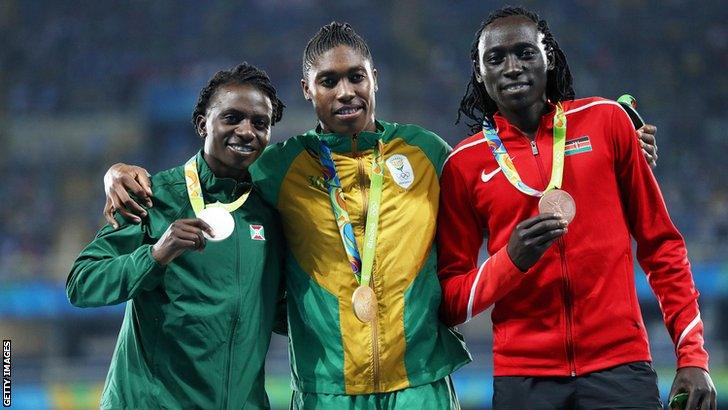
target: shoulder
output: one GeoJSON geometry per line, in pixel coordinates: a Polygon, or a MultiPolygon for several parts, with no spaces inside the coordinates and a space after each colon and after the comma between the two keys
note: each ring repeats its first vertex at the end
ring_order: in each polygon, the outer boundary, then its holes
{"type": "Polygon", "coordinates": [[[600,115],[614,115],[615,112],[621,112],[626,114],[620,104],[615,101],[600,97],[587,97],[563,102],[564,109],[567,116],[578,117],[600,115]]]}
{"type": "Polygon", "coordinates": [[[433,148],[445,149],[450,150],[450,146],[439,136],[435,133],[420,126],[415,124],[401,124],[395,122],[391,123],[380,121],[392,130],[385,137],[385,142],[394,138],[401,138],[414,145],[419,145],[430,146],[433,148]]]}
{"type": "Polygon", "coordinates": [[[385,143],[395,142],[394,146],[398,146],[395,140],[399,140],[408,146],[415,147],[424,154],[427,159],[434,167],[439,177],[444,162],[451,150],[450,146],[440,137],[435,133],[424,128],[418,125],[411,124],[388,123],[381,121],[388,130],[382,138],[385,143]]]}
{"type": "Polygon", "coordinates": [[[480,149],[487,148],[487,141],[483,136],[482,131],[465,138],[457,144],[446,160],[446,163],[455,162],[465,159],[476,153],[480,156],[480,149]]]}
{"type": "Polygon", "coordinates": [[[186,208],[189,204],[183,166],[180,166],[159,172],[151,177],[153,194],[152,199],[153,203],[153,207],[149,209],[150,219],[162,219],[166,221],[173,220],[177,218],[182,210],[186,208]]]}

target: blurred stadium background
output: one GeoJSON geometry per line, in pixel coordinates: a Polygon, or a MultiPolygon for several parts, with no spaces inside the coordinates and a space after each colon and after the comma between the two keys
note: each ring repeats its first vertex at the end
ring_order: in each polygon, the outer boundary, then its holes
{"type": "MultiPolygon", "coordinates": [[[[188,120],[199,90],[214,72],[246,60],[267,69],[287,106],[283,122],[272,129],[276,142],[315,125],[314,113],[300,93],[300,57],[307,40],[322,25],[334,19],[348,21],[369,41],[379,73],[378,114],[383,119],[417,123],[436,132],[454,145],[465,136],[465,127],[454,125],[455,113],[469,73],[468,49],[479,22],[501,2],[465,0],[459,2],[410,0],[391,2],[348,1],[258,0],[245,2],[0,0],[0,199],[0,337],[13,340],[13,409],[95,409],[121,320],[122,306],[84,310],[71,307],[64,296],[65,277],[76,255],[102,225],[102,173],[117,160],[143,165],[153,173],[184,162],[200,145],[188,120]]],[[[722,1],[522,1],[545,16],[569,58],[578,96],[599,95],[614,98],[627,91],[638,97],[641,114],[659,127],[659,164],[655,171],[675,222],[686,237],[701,298],[712,372],[723,403],[728,402],[728,323],[722,315],[728,307],[728,124],[726,105],[728,54],[728,11],[722,1]]],[[[454,375],[463,408],[488,408],[491,394],[490,318],[483,315],[462,328],[476,361],[454,375]]],[[[638,277],[640,298],[650,335],[663,398],[667,395],[674,371],[674,354],[653,296],[640,270],[638,277]]],[[[290,392],[285,338],[275,336],[268,358],[269,395],[275,408],[287,408],[290,392]]]]}

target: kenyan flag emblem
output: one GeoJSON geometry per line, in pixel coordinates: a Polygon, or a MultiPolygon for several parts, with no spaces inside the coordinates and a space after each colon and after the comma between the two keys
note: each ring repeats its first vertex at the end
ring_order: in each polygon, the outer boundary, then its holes
{"type": "Polygon", "coordinates": [[[251,239],[261,241],[265,241],[265,237],[264,228],[262,225],[255,225],[251,224],[250,227],[250,235],[251,239]]]}

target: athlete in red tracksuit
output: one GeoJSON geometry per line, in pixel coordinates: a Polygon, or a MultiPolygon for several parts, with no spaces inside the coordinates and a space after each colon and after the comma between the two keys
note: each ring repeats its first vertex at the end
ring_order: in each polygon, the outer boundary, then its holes
{"type": "Polygon", "coordinates": [[[629,117],[618,103],[600,98],[575,99],[567,61],[544,21],[528,10],[507,7],[496,11],[483,22],[470,51],[474,71],[458,112],[477,122],[470,124],[474,134],[458,145],[445,163],[441,178],[441,196],[438,223],[438,264],[443,297],[440,311],[445,324],[457,326],[493,305],[492,317],[494,340],[494,409],[538,408],[591,409],[602,408],[662,408],[634,282],[632,238],[636,239],[638,260],[658,298],[669,333],[675,343],[678,369],[670,396],[686,391],[688,409],[715,408],[715,389],[708,373],[708,355],[703,346],[703,328],[684,241],[671,221],[662,196],[629,117]],[[560,214],[538,212],[539,198],[522,193],[505,176],[478,125],[485,121],[494,126],[522,182],[535,190],[546,190],[552,173],[554,115],[556,102],[561,102],[566,120],[566,142],[561,189],[569,193],[576,203],[576,216],[570,223],[560,214]],[[479,267],[477,257],[485,236],[490,257],[479,267]]]}
{"type": "MultiPolygon", "coordinates": [[[[525,274],[513,264],[506,251],[509,236],[519,222],[538,214],[538,198],[519,193],[503,175],[481,132],[461,142],[446,161],[441,179],[441,195],[438,238],[440,275],[443,292],[442,314],[446,324],[458,325],[495,304],[492,316],[494,331],[494,375],[565,376],[583,374],[629,362],[650,360],[648,341],[635,290],[631,238],[636,238],[638,260],[660,302],[667,327],[677,349],[678,367],[695,366],[707,369],[708,356],[703,347],[703,329],[684,241],[671,221],[655,178],[643,156],[630,119],[618,103],[598,98],[563,101],[567,122],[566,152],[562,189],[572,195],[576,204],[576,215],[565,234],[525,274]],[[484,233],[488,234],[487,252],[492,256],[481,265],[476,264],[484,233]]],[[[534,143],[499,114],[495,115],[497,130],[524,182],[537,190],[546,187],[551,173],[553,110],[543,116],[534,143]]]]}

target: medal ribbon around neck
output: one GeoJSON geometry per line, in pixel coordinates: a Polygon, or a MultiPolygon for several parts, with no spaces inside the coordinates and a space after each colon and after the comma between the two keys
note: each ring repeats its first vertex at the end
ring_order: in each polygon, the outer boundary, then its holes
{"type": "Polygon", "coordinates": [[[553,162],[551,176],[549,184],[543,191],[537,190],[525,184],[522,180],[505,148],[503,143],[493,126],[489,121],[484,122],[484,136],[493,155],[503,173],[511,184],[520,191],[530,196],[541,197],[546,192],[552,189],[560,189],[562,183],[564,162],[564,156],[566,132],[566,118],[561,103],[556,104],[556,110],[553,121],[553,162]]]}
{"type": "Polygon", "coordinates": [[[251,191],[250,189],[244,193],[237,199],[233,202],[225,204],[223,203],[217,202],[205,205],[202,192],[199,176],[197,170],[196,156],[194,156],[188,160],[184,167],[185,178],[188,196],[194,212],[197,217],[204,208],[221,208],[231,213],[243,205],[249,196],[251,191]]]}
{"type": "Polygon", "coordinates": [[[322,166],[323,176],[327,187],[332,210],[336,220],[342,243],[351,267],[358,284],[362,286],[369,286],[377,240],[377,233],[383,183],[383,162],[381,154],[382,148],[382,143],[379,139],[373,150],[373,157],[370,181],[370,191],[362,257],[359,251],[339,178],[329,148],[322,140],[319,144],[320,148],[319,160],[322,166]]]}

